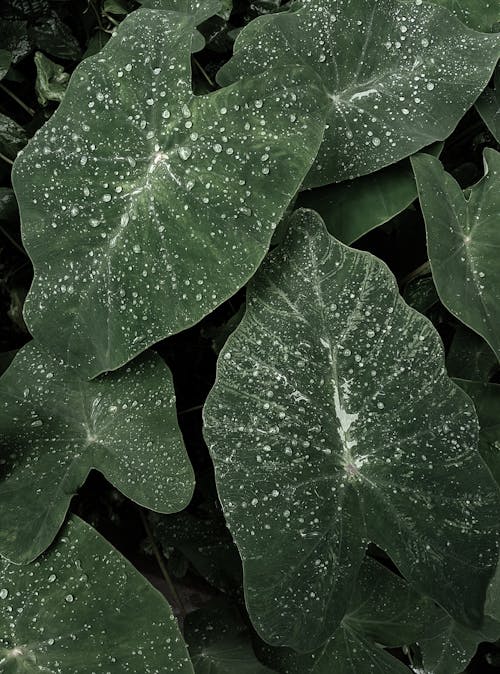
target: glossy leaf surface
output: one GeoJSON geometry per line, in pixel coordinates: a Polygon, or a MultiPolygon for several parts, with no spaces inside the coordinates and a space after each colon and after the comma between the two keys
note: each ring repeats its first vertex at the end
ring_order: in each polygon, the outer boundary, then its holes
{"type": "Polygon", "coordinates": [[[93,671],[113,674],[194,674],[183,641],[174,618],[164,598],[112,547],[90,526],[78,518],[72,517],[55,545],[32,565],[20,567],[0,559],[0,671],[8,673],[42,674],[88,674],[93,671]]]}
{"type": "Polygon", "coordinates": [[[72,497],[85,480],[90,470],[95,467],[113,484],[131,499],[151,509],[166,512],[181,510],[190,500],[194,485],[193,473],[177,426],[174,391],[170,373],[159,357],[152,353],[146,354],[118,372],[87,382],[59,360],[38,348],[34,342],[23,347],[1,380],[0,393],[0,479],[0,554],[16,562],[32,561],[51,543],[64,519],[72,497]]]}
{"type": "Polygon", "coordinates": [[[216,382],[204,411],[206,437],[216,468],[216,478],[225,516],[243,560],[247,603],[254,625],[266,641],[307,651],[323,643],[343,617],[368,539],[388,552],[403,574],[425,594],[432,596],[458,619],[471,624],[480,623],[486,587],[497,557],[498,499],[494,485],[477,451],[477,422],[471,401],[446,377],[441,343],[432,325],[400,300],[394,279],[384,264],[369,254],[347,248],[328,234],[320,218],[313,211],[301,210],[294,215],[283,243],[268,257],[250,285],[246,315],[221,352],[216,382]]]}
{"type": "Polygon", "coordinates": [[[420,201],[426,225],[428,253],[434,280],[440,299],[449,311],[484,338],[500,359],[500,267],[498,263],[498,251],[500,247],[500,229],[498,225],[498,214],[500,210],[500,154],[492,149],[484,149],[485,176],[472,189],[469,196],[465,195],[454,178],[445,172],[439,160],[423,154],[411,158],[416,178],[420,201]]]}
{"type": "Polygon", "coordinates": [[[62,104],[17,160],[12,176],[22,218],[24,242],[35,267],[35,279],[24,311],[32,335],[89,377],[119,366],[156,341],[192,325],[235,292],[249,279],[263,258],[280,217],[314,159],[324,126],[324,99],[311,70],[293,67],[268,73],[205,96],[195,97],[191,90],[190,49],[194,19],[184,14],[142,9],[128,16],[101,53],[82,62],[74,73],[62,104]]]}
{"type": "Polygon", "coordinates": [[[250,23],[237,37],[234,57],[219,71],[218,82],[225,84],[261,71],[275,64],[293,63],[310,65],[320,76],[330,103],[324,140],[317,159],[305,182],[309,186],[318,186],[370,173],[407,156],[430,143],[447,137],[487,84],[500,53],[500,41],[497,36],[476,33],[467,28],[445,8],[422,2],[399,2],[395,0],[304,0],[296,11],[262,17],[250,23]]]}

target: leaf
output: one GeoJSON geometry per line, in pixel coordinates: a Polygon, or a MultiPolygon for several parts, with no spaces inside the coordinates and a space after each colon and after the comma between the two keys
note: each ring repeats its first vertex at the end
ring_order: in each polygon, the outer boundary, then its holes
{"type": "MultiPolygon", "coordinates": [[[[297,206],[315,209],[321,216],[329,232],[344,243],[351,244],[365,234],[390,220],[409,206],[418,197],[412,167],[408,159],[371,174],[337,184],[333,184],[300,193],[297,206]]],[[[436,144],[433,149],[429,148],[429,152],[439,155],[443,144],[436,144]]]]}
{"type": "Polygon", "coordinates": [[[12,55],[11,52],[5,49],[0,49],[0,80],[4,78],[8,71],[10,67],[12,59],[12,55]]]}
{"type": "Polygon", "coordinates": [[[87,383],[58,358],[50,355],[33,342],[20,351],[2,379],[0,415],[1,440],[0,507],[2,511],[2,526],[0,530],[0,553],[16,563],[32,561],[51,543],[64,519],[72,497],[85,480],[92,467],[101,471],[108,480],[128,497],[146,507],[162,512],[182,510],[190,500],[194,485],[193,473],[176,423],[175,400],[171,375],[159,357],[150,352],[118,372],[87,383]]]}
{"type": "Polygon", "coordinates": [[[436,611],[436,618],[428,624],[427,634],[418,641],[422,654],[425,670],[431,674],[461,674],[469,663],[475,653],[480,642],[485,641],[496,641],[500,636],[500,625],[490,618],[486,618],[484,626],[479,630],[472,630],[458,623],[443,611],[436,611]]]}
{"type": "Polygon", "coordinates": [[[495,69],[494,84],[494,88],[487,87],[476,102],[476,108],[495,140],[500,144],[500,66],[495,69]]]}
{"type": "Polygon", "coordinates": [[[195,674],[272,674],[272,670],[259,662],[252,648],[249,632],[241,621],[238,611],[221,600],[213,602],[207,606],[190,614],[186,620],[185,635],[194,668],[195,674]]]}
{"type": "Polygon", "coordinates": [[[28,23],[28,36],[31,43],[36,49],[41,50],[57,58],[68,60],[79,60],[81,57],[81,50],[78,42],[71,32],[69,28],[59,17],[55,11],[50,11],[49,14],[43,16],[36,20],[32,23],[28,23]]]}
{"type": "Polygon", "coordinates": [[[5,187],[0,187],[0,222],[8,222],[17,218],[18,214],[17,203],[13,190],[5,187]]]}
{"type": "Polygon", "coordinates": [[[498,362],[496,356],[486,342],[475,333],[464,326],[459,326],[456,331],[450,346],[447,358],[447,370],[450,377],[487,382],[498,367],[498,362]]]}
{"type": "Polygon", "coordinates": [[[441,342],[429,321],[408,307],[399,296],[394,279],[383,263],[367,253],[350,249],[329,236],[318,214],[303,209],[293,216],[284,243],[272,252],[249,285],[246,315],[221,352],[216,382],[204,410],[206,439],[215,464],[218,489],[226,519],[243,561],[247,606],[256,629],[268,643],[288,645],[299,651],[311,650],[324,642],[342,620],[368,539],[387,551],[407,579],[450,611],[456,619],[475,626],[480,622],[486,587],[497,557],[498,496],[477,451],[477,423],[471,401],[446,377],[441,342]]]}
{"type": "Polygon", "coordinates": [[[445,9],[426,3],[399,2],[395,0],[304,0],[298,11],[261,17],[252,22],[239,34],[234,47],[234,56],[218,73],[217,79],[221,86],[284,62],[311,65],[320,76],[330,101],[330,107],[324,139],[317,160],[306,180],[306,186],[311,187],[344,180],[373,172],[405,157],[434,141],[445,139],[487,84],[500,53],[500,41],[497,36],[473,33],[445,9]]]}
{"type": "Polygon", "coordinates": [[[436,158],[421,154],[411,159],[417,182],[419,197],[426,225],[428,254],[435,284],[441,300],[448,310],[485,339],[500,359],[500,270],[497,250],[500,246],[500,229],[497,224],[500,207],[500,153],[486,147],[484,151],[485,176],[471,190],[467,198],[454,178],[445,172],[440,162],[436,158]]]}
{"type": "Polygon", "coordinates": [[[241,564],[237,550],[222,519],[196,517],[186,511],[175,515],[163,515],[151,514],[150,523],[153,528],[155,539],[161,544],[164,554],[168,557],[168,551],[173,548],[180,551],[202,577],[215,587],[225,592],[233,592],[241,587],[241,564]]]}
{"type": "Polygon", "coordinates": [[[28,135],[22,126],[9,117],[0,113],[0,152],[10,158],[14,159],[20,150],[25,146],[28,141],[28,135]]]}
{"type": "Polygon", "coordinates": [[[403,297],[406,303],[420,313],[425,315],[439,300],[431,275],[423,275],[414,278],[409,281],[404,288],[403,297]]]}
{"type": "Polygon", "coordinates": [[[73,515],[55,545],[33,564],[21,567],[11,564],[6,560],[0,561],[0,621],[3,627],[0,637],[0,670],[7,672],[61,672],[79,674],[101,671],[110,674],[152,674],[156,672],[176,674],[194,674],[185,646],[170,608],[163,598],[124,558],[87,524],[73,515]]]}
{"type": "Polygon", "coordinates": [[[52,61],[40,52],[35,52],[34,59],[37,71],[35,86],[39,103],[45,106],[48,101],[62,101],[69,79],[69,74],[65,72],[64,67],[52,61]]]}
{"type": "Polygon", "coordinates": [[[427,0],[434,4],[444,6],[454,13],[465,24],[478,31],[489,32],[494,32],[500,28],[496,25],[500,20],[500,6],[497,1],[487,0],[427,0]]]}
{"type": "Polygon", "coordinates": [[[24,311],[33,335],[89,377],[119,366],[158,340],[191,326],[243,286],[261,262],[280,217],[311,164],[319,145],[324,123],[323,99],[311,70],[293,67],[269,73],[199,98],[191,94],[190,47],[193,23],[186,15],[142,9],[128,16],[102,51],[81,64],[74,73],[64,99],[53,117],[38,133],[14,166],[13,181],[20,205],[24,242],[35,268],[35,279],[24,311]],[[52,199],[41,198],[48,189],[52,199]]]}
{"type": "Polygon", "coordinates": [[[195,26],[216,14],[222,6],[221,0],[138,0],[143,7],[158,10],[170,11],[182,13],[192,16],[195,26]]]}
{"type": "Polygon", "coordinates": [[[456,383],[470,396],[474,403],[479,420],[480,428],[479,449],[484,460],[488,466],[497,484],[500,489],[500,385],[456,379],[456,383]]]}
{"type": "Polygon", "coordinates": [[[27,22],[18,20],[7,20],[0,18],[0,42],[1,48],[9,50],[12,55],[12,63],[16,64],[24,58],[31,50],[31,46],[28,38],[27,29],[27,22]]]}
{"type": "Polygon", "coordinates": [[[382,645],[393,647],[410,645],[419,638],[438,612],[440,617],[445,612],[435,609],[430,601],[417,593],[401,578],[370,558],[366,558],[361,567],[359,577],[347,611],[340,626],[321,648],[309,654],[300,655],[288,649],[268,649],[265,661],[274,666],[283,674],[371,674],[375,672],[383,674],[409,674],[409,669],[384,649],[382,645]]]}

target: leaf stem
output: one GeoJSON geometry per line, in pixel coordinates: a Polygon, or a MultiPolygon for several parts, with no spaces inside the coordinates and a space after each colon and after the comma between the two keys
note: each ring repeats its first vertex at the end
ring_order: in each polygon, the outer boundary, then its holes
{"type": "Polygon", "coordinates": [[[208,74],[206,72],[194,55],[192,55],[192,58],[193,62],[197,67],[204,77],[208,83],[212,88],[215,88],[215,84],[208,74]]]}
{"type": "Polygon", "coordinates": [[[138,509],[142,523],[150,543],[159,568],[166,583],[183,616],[186,615],[186,609],[171,579],[163,559],[163,556],[157,544],[146,516],[140,506],[138,509]]]}
{"type": "Polygon", "coordinates": [[[35,116],[35,111],[28,106],[2,83],[0,83],[0,89],[4,91],[8,95],[21,107],[31,116],[35,116]]]}
{"type": "Polygon", "coordinates": [[[1,159],[7,163],[11,165],[13,165],[14,161],[2,153],[0,151],[0,159],[1,159]]]}

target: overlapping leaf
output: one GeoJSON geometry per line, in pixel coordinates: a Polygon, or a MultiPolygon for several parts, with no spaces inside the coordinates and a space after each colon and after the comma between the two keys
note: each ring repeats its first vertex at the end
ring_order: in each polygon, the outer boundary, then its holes
{"type": "Polygon", "coordinates": [[[465,195],[454,178],[445,172],[439,160],[423,154],[411,158],[416,178],[420,201],[426,225],[428,254],[436,287],[441,300],[449,311],[484,338],[500,359],[500,267],[498,263],[498,251],[500,247],[500,229],[498,225],[498,215],[500,211],[500,154],[492,149],[484,149],[485,176],[472,189],[469,196],[465,195]]]}
{"type": "Polygon", "coordinates": [[[427,629],[432,630],[437,616],[443,617],[444,612],[435,608],[429,600],[412,590],[405,581],[373,560],[367,558],[362,565],[357,583],[347,611],[340,626],[321,648],[309,654],[299,655],[288,649],[267,649],[265,659],[282,674],[372,674],[376,672],[383,674],[409,674],[409,669],[381,646],[395,647],[408,646],[418,640],[427,629]]]}
{"type": "Polygon", "coordinates": [[[184,14],[142,9],[126,17],[114,37],[99,54],[84,61],[74,73],[62,104],[18,159],[12,175],[21,210],[24,241],[35,267],[35,280],[25,308],[28,325],[37,339],[90,377],[122,364],[151,344],[196,322],[244,284],[259,265],[282,213],[313,161],[322,136],[326,102],[312,71],[295,67],[273,71],[200,98],[191,92],[190,53],[193,19],[184,14]]]}
{"type": "Polygon", "coordinates": [[[3,559],[0,564],[0,672],[87,674],[98,671],[114,674],[193,674],[193,669],[176,623],[167,603],[126,560],[90,527],[80,519],[72,517],[56,545],[30,566],[19,567],[3,559]]]}
{"type": "Polygon", "coordinates": [[[496,141],[500,144],[500,67],[496,68],[494,80],[494,87],[487,87],[476,103],[476,108],[496,141]]]}
{"type": "Polygon", "coordinates": [[[32,561],[52,542],[63,521],[72,497],[85,480],[91,468],[96,468],[128,497],[144,506],[163,512],[180,511],[190,500],[194,484],[194,476],[177,427],[173,386],[170,373],[159,357],[154,354],[146,354],[118,372],[87,382],[57,358],[40,349],[32,342],[20,351],[0,382],[0,553],[16,562],[32,561]]]}
{"type": "Polygon", "coordinates": [[[262,17],[250,23],[237,37],[234,57],[219,71],[218,82],[225,84],[258,72],[274,64],[297,63],[310,65],[320,75],[330,103],[324,140],[317,159],[306,181],[308,186],[316,186],[364,175],[405,157],[433,141],[446,138],[486,85],[500,53],[500,40],[497,36],[475,33],[466,27],[446,9],[426,3],[391,0],[304,0],[297,11],[262,17]]]}
{"type": "Polygon", "coordinates": [[[321,644],[338,625],[344,614],[368,539],[385,549],[408,579],[466,624],[480,623],[486,587],[497,557],[498,499],[494,485],[476,449],[478,424],[470,400],[446,377],[441,343],[431,324],[401,301],[393,278],[381,262],[367,253],[351,250],[329,236],[317,213],[303,210],[294,215],[284,243],[269,256],[250,285],[246,315],[221,352],[216,383],[205,408],[206,436],[216,468],[216,479],[226,518],[243,560],[247,603],[254,625],[267,641],[307,651],[321,644]]]}
{"type": "MultiPolygon", "coordinates": [[[[295,205],[316,210],[324,221],[329,232],[344,243],[350,244],[368,232],[390,220],[410,205],[417,197],[415,181],[410,161],[404,160],[395,165],[356,179],[301,192],[295,205]]],[[[442,148],[442,142],[428,149],[439,155],[442,148]]]]}

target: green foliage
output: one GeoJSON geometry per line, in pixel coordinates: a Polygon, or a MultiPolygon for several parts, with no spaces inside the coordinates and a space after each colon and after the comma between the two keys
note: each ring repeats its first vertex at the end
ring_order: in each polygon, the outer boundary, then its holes
{"type": "Polygon", "coordinates": [[[500,440],[499,102],[500,4],[487,0],[2,0],[0,15],[0,674],[375,674],[490,674],[500,659],[500,440]]]}

